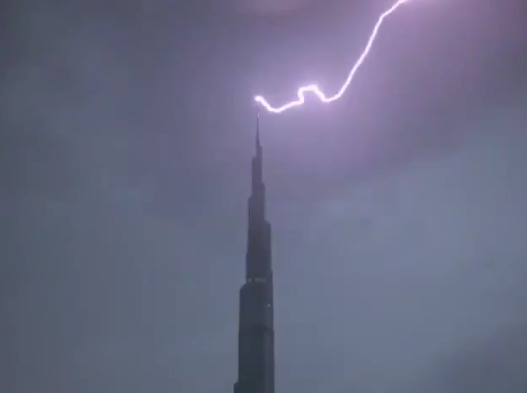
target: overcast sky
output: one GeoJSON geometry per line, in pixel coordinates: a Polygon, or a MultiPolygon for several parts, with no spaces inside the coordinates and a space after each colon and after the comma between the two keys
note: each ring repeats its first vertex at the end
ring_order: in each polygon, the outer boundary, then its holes
{"type": "MultiPolygon", "coordinates": [[[[391,3],[387,0],[290,0],[172,1],[98,0],[92,2],[13,0],[0,11],[0,253],[0,391],[7,393],[170,393],[230,393],[236,378],[238,289],[243,282],[250,167],[254,133],[253,94],[260,93],[279,104],[292,98],[299,83],[318,81],[328,91],[336,91],[360,52],[378,15],[391,3]]],[[[369,58],[344,97],[332,105],[321,105],[311,97],[304,107],[279,116],[263,114],[262,125],[269,218],[273,226],[276,323],[276,392],[331,393],[525,393],[527,356],[527,153],[527,7],[524,0],[414,0],[387,21],[369,58]]]]}

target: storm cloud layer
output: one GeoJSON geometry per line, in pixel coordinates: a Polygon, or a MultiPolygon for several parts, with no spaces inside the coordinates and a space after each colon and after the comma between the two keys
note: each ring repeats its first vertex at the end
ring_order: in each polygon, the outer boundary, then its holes
{"type": "MultiPolygon", "coordinates": [[[[12,2],[1,11],[0,138],[0,251],[0,392],[231,392],[236,372],[237,291],[243,280],[247,202],[254,121],[253,93],[260,92],[278,100],[288,100],[300,82],[315,79],[330,90],[338,85],[362,47],[376,17],[389,1],[292,4],[288,11],[238,13],[233,3],[168,1],[143,2],[110,0],[89,2],[12,2]]],[[[281,116],[263,116],[262,125],[269,218],[273,226],[275,283],[277,392],[333,393],[350,392],[389,393],[526,392],[527,386],[523,371],[527,362],[526,331],[527,180],[526,15],[522,1],[415,1],[389,23],[350,92],[332,107],[311,101],[300,110],[281,116]]]]}

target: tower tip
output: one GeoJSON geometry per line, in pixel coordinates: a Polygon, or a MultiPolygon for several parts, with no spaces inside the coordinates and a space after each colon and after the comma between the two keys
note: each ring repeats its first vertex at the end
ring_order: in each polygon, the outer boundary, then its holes
{"type": "Polygon", "coordinates": [[[257,108],[256,117],[256,149],[258,154],[260,154],[261,150],[260,133],[260,113],[258,109],[257,108]]]}

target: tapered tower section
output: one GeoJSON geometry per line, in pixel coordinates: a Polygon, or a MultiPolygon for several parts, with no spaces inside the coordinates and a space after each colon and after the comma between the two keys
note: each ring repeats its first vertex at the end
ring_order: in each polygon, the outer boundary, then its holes
{"type": "Polygon", "coordinates": [[[248,236],[246,260],[246,280],[240,290],[240,298],[238,344],[238,379],[234,386],[234,393],[274,393],[274,337],[273,314],[273,280],[271,259],[271,226],[266,219],[265,208],[265,187],[263,182],[262,153],[259,130],[259,115],[256,126],[256,153],[252,161],[252,190],[248,205],[248,236]]]}

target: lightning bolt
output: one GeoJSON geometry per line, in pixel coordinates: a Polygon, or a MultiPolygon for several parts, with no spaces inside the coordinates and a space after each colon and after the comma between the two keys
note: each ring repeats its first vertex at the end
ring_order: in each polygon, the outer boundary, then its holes
{"type": "Polygon", "coordinates": [[[389,8],[380,15],[375,25],[363,51],[349,73],[346,79],[338,92],[331,96],[327,97],[316,84],[312,84],[300,87],[297,91],[297,99],[278,107],[272,107],[264,97],[259,95],[254,97],[255,101],[263,106],[269,112],[278,114],[295,107],[303,105],[305,101],[305,94],[309,92],[313,93],[319,98],[321,102],[328,103],[338,100],[345,93],[352,81],[356,73],[367,57],[381,27],[385,19],[394,12],[401,6],[410,0],[398,0],[389,8]]]}

